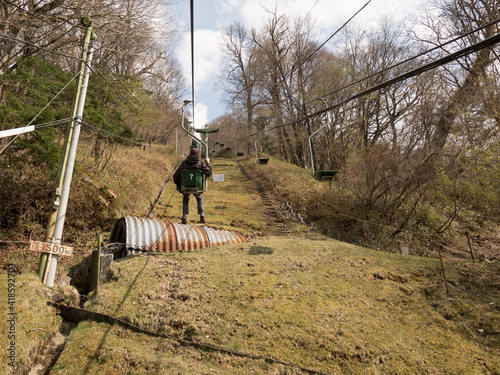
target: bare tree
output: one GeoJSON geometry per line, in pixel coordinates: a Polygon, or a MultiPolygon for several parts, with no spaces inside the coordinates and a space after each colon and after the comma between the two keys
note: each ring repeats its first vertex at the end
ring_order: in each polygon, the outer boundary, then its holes
{"type": "MultiPolygon", "coordinates": [[[[443,149],[460,113],[474,103],[478,93],[482,91],[482,85],[488,80],[489,70],[493,71],[498,68],[492,65],[498,58],[498,48],[490,47],[482,50],[477,53],[458,60],[456,64],[447,66],[442,79],[447,88],[443,91],[448,93],[445,100],[440,104],[431,141],[434,149],[438,151],[443,149]]],[[[434,38],[425,40],[428,44],[435,45],[446,39],[471,31],[500,17],[500,10],[498,0],[481,0],[477,1],[467,0],[450,1],[446,0],[433,0],[431,3],[435,9],[441,13],[438,23],[429,16],[421,22],[433,33],[434,38]]],[[[498,32],[498,26],[491,25],[460,40],[453,48],[460,48],[491,36],[498,32]]]]}
{"type": "MultiPolygon", "coordinates": [[[[228,105],[234,108],[240,108],[246,113],[247,131],[251,132],[253,128],[254,114],[255,108],[263,102],[256,96],[255,87],[259,73],[258,69],[256,47],[252,42],[246,29],[240,23],[234,23],[227,28],[224,35],[225,51],[225,58],[224,67],[220,78],[221,86],[224,91],[228,105]]],[[[247,142],[247,151],[250,152],[250,142],[247,142]]]]}

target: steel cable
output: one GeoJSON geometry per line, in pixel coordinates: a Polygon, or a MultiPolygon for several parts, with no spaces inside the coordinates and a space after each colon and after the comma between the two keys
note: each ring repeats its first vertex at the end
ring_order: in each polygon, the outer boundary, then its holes
{"type": "MultiPolygon", "coordinates": [[[[36,116],[23,128],[26,128],[31,125],[40,114],[58,97],[69,85],[69,84],[79,76],[81,72],[81,68],[76,75],[56,94],[45,106],[43,109],[38,112],[36,116]]],[[[6,148],[7,148],[17,139],[20,134],[18,134],[0,151],[0,155],[4,152],[6,148]]]]}

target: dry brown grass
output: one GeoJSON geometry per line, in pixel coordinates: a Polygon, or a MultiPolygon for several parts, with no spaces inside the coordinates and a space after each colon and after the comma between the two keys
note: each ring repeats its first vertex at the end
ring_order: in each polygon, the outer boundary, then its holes
{"type": "Polygon", "coordinates": [[[0,275],[0,306],[2,306],[2,318],[0,324],[0,333],[3,351],[0,362],[0,374],[29,373],[35,356],[39,351],[59,329],[61,319],[53,308],[46,304],[51,292],[49,288],[41,284],[36,276],[31,273],[16,274],[14,292],[14,304],[8,304],[8,298],[7,276],[5,272],[0,275]],[[14,342],[17,372],[8,364],[7,351],[11,346],[11,342],[14,342]],[[15,338],[9,338],[10,328],[8,321],[13,315],[8,315],[8,311],[15,312],[15,338]],[[8,309],[13,306],[13,311],[8,309]]]}
{"type": "MultiPolygon", "coordinates": [[[[83,322],[71,333],[66,347],[51,374],[121,374],[125,373],[194,374],[302,374],[298,368],[181,345],[177,339],[181,338],[263,356],[271,356],[289,363],[331,374],[411,374],[415,373],[454,374],[500,374],[500,361],[497,354],[500,347],[499,278],[500,270],[497,263],[468,263],[444,262],[452,297],[446,296],[439,262],[434,259],[404,256],[359,247],[330,239],[303,226],[294,227],[294,234],[287,236],[269,235],[269,221],[252,181],[244,179],[235,160],[213,160],[215,174],[225,174],[225,183],[211,183],[205,197],[208,224],[259,235],[249,242],[181,253],[129,257],[115,262],[111,278],[87,304],[86,308],[118,317],[149,330],[168,335],[169,339],[152,337],[117,326],[94,322],[83,322]]],[[[117,201],[125,204],[116,214],[143,216],[165,181],[167,170],[172,171],[176,160],[159,149],[150,149],[151,153],[135,148],[119,148],[106,171],[96,178],[108,187],[120,191],[117,201]],[[139,169],[144,180],[132,180],[139,169]]],[[[328,189],[328,185],[317,183],[305,171],[271,160],[267,166],[258,166],[251,159],[244,162],[246,167],[257,170],[273,183],[275,193],[299,205],[298,192],[313,195],[328,189]]],[[[154,215],[165,220],[179,220],[180,196],[170,183],[154,215]]],[[[41,309],[38,315],[29,316],[31,326],[37,326],[47,319],[57,319],[53,313],[41,309]]],[[[34,306],[42,306],[47,297],[41,292],[30,297],[34,306]]],[[[23,356],[31,349],[28,343],[23,356]]]]}

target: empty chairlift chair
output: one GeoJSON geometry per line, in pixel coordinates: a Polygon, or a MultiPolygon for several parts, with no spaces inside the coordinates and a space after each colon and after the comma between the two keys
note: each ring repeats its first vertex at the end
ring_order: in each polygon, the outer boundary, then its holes
{"type": "Polygon", "coordinates": [[[255,142],[255,149],[256,159],[258,164],[268,164],[269,158],[259,158],[258,155],[258,149],[257,142],[263,137],[259,137],[255,142]]]}
{"type": "Polygon", "coordinates": [[[323,180],[333,180],[333,179],[336,175],[336,174],[340,173],[340,170],[315,170],[313,153],[312,148],[312,138],[326,126],[323,126],[315,132],[310,135],[309,138],[309,144],[311,163],[312,172],[313,178],[320,181],[323,180]]]}

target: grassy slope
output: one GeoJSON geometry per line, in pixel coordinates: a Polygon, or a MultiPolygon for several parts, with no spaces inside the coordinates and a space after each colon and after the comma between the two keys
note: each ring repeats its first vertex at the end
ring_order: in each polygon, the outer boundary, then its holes
{"type": "MultiPolygon", "coordinates": [[[[499,314],[489,303],[496,303],[494,294],[480,297],[463,292],[465,287],[452,287],[453,301],[445,298],[439,272],[439,264],[433,259],[403,257],[348,245],[334,240],[291,237],[271,237],[242,244],[202,250],[189,253],[124,259],[115,265],[116,280],[105,285],[88,308],[120,317],[145,328],[245,352],[268,356],[328,373],[464,373],[494,373],[499,371],[498,343],[487,337],[491,332],[480,334],[472,316],[461,316],[455,307],[465,305],[468,311],[477,311],[493,325],[499,314]],[[266,247],[274,250],[272,254],[252,255],[251,248],[266,247]],[[443,316],[441,308],[453,314],[443,316]]],[[[160,340],[129,332],[125,329],[94,323],[85,323],[82,330],[73,331],[70,342],[58,363],[56,374],[77,373],[81,369],[82,349],[89,373],[114,373],[131,368],[133,362],[142,368],[198,374],[207,373],[211,367],[217,373],[285,373],[283,366],[178,346],[174,340],[160,340]]],[[[462,267],[449,270],[454,280],[471,267],[462,267]]]]}
{"type": "MultiPolygon", "coordinates": [[[[193,373],[303,373],[296,368],[181,346],[173,338],[187,338],[245,352],[268,356],[326,373],[498,373],[500,369],[498,333],[499,329],[498,292],[493,285],[482,284],[481,277],[494,276],[499,266],[492,264],[446,263],[453,298],[446,298],[439,262],[434,259],[407,257],[358,247],[328,239],[295,226],[295,235],[258,237],[247,243],[200,250],[188,253],[133,257],[115,263],[114,280],[101,287],[99,295],[87,304],[87,308],[126,319],[142,327],[171,335],[173,340],[157,339],[98,323],[85,323],[71,334],[70,340],[53,374],[82,372],[82,357],[87,373],[193,373]],[[271,254],[251,254],[263,249],[273,249],[271,254]]],[[[215,162],[216,173],[225,173],[225,183],[212,183],[205,197],[208,222],[248,232],[266,230],[266,218],[255,193],[253,183],[242,178],[234,161],[215,162]]],[[[165,192],[162,206],[156,211],[159,218],[177,220],[180,213],[180,197],[173,190],[165,192]]]]}
{"type": "MultiPolygon", "coordinates": [[[[211,183],[205,197],[208,224],[238,230],[246,234],[265,232],[272,235],[254,237],[250,242],[182,253],[132,257],[115,262],[112,280],[101,287],[98,295],[85,306],[90,309],[120,317],[147,329],[171,335],[172,339],[161,339],[135,333],[123,328],[102,323],[84,322],[71,333],[66,347],[51,374],[84,374],[163,373],[216,374],[253,373],[297,374],[304,373],[296,368],[179,345],[175,338],[184,338],[258,355],[270,356],[290,363],[332,374],[371,373],[500,374],[500,362],[498,358],[500,329],[498,264],[445,263],[452,298],[446,297],[439,262],[434,259],[401,256],[345,244],[308,231],[306,227],[290,224],[293,234],[286,237],[273,234],[252,181],[244,180],[234,160],[214,161],[214,171],[225,175],[225,183],[211,183]],[[256,254],[266,249],[272,254],[256,254]]],[[[155,216],[165,220],[178,220],[180,213],[180,196],[169,185],[155,216]]]]}
{"type": "MultiPolygon", "coordinates": [[[[22,273],[15,277],[14,297],[15,303],[11,305],[15,312],[16,323],[14,327],[16,336],[14,340],[15,344],[15,350],[16,362],[19,371],[29,371],[31,360],[44,345],[58,330],[61,323],[61,318],[54,314],[53,309],[48,306],[45,301],[49,299],[49,288],[41,284],[36,276],[31,273],[22,273]]],[[[8,365],[7,350],[10,346],[9,334],[10,326],[7,320],[13,315],[7,315],[9,306],[7,303],[8,299],[7,276],[5,272],[0,275],[0,304],[2,307],[2,318],[0,322],[0,334],[2,346],[2,351],[0,359],[0,374],[11,374],[12,368],[8,365]]]]}
{"type": "MultiPolygon", "coordinates": [[[[224,174],[224,182],[213,182],[209,178],[207,191],[203,194],[207,223],[212,226],[240,231],[246,235],[263,231],[266,227],[268,219],[263,211],[253,183],[244,179],[236,160],[226,159],[212,161],[214,174],[224,174]]],[[[179,222],[182,214],[182,196],[176,192],[174,184],[169,184],[164,192],[162,200],[155,211],[158,219],[179,222]]],[[[190,202],[190,214],[188,218],[190,224],[197,224],[199,219],[196,208],[196,201],[193,196],[190,202]]]]}

